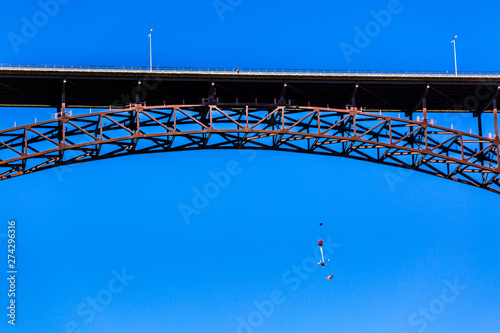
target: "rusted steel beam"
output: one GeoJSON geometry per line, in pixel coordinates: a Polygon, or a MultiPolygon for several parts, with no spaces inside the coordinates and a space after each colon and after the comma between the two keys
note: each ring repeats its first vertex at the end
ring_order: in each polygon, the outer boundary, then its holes
{"type": "Polygon", "coordinates": [[[71,116],[62,116],[55,119],[0,131],[0,180],[6,179],[58,166],[134,154],[203,149],[261,149],[308,153],[344,157],[411,169],[482,188],[500,194],[499,173],[499,139],[497,130],[494,138],[488,138],[450,128],[441,127],[426,121],[404,119],[363,111],[354,107],[339,109],[306,106],[302,107],[282,106],[276,107],[240,104],[225,108],[215,104],[208,108],[209,122],[205,120],[208,107],[204,104],[144,106],[137,104],[129,108],[71,116]],[[68,151],[76,152],[76,156],[66,156],[68,151]],[[182,136],[185,140],[175,141],[182,136]]]}

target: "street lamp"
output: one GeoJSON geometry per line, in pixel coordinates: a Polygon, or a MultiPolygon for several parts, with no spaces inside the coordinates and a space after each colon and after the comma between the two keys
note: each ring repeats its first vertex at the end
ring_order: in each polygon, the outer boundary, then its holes
{"type": "Polygon", "coordinates": [[[150,33],[149,35],[148,35],[150,43],[150,71],[152,71],[152,45],[151,40],[153,28],[152,30],[151,28],[150,33]]]}
{"type": "Polygon", "coordinates": [[[457,34],[454,39],[450,42],[454,45],[454,52],[455,68],[455,74],[457,77],[457,65],[456,48],[456,44],[457,34]]]}

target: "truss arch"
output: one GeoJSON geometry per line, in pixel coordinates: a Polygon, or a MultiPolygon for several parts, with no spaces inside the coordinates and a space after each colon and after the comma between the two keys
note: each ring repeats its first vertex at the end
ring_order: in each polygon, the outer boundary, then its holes
{"type": "Polygon", "coordinates": [[[201,104],[145,106],[139,103],[127,108],[70,116],[63,112],[55,119],[7,129],[0,131],[0,180],[6,179],[60,166],[134,154],[205,149],[264,149],[326,155],[350,158],[410,169],[500,193],[499,137],[489,138],[431,124],[426,118],[414,120],[403,119],[364,111],[355,107],[340,109],[310,106],[297,106],[274,104],[201,104]]]}

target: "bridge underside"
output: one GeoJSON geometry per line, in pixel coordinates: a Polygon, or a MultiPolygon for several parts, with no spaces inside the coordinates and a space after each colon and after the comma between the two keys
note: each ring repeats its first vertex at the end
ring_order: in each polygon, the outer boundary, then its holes
{"type": "Polygon", "coordinates": [[[226,73],[133,72],[121,71],[71,71],[16,69],[8,69],[0,68],[0,106],[54,107],[59,109],[64,102],[66,107],[77,108],[123,108],[133,103],[145,103],[149,105],[200,104],[211,100],[221,106],[233,104],[258,105],[265,104],[302,106],[307,105],[344,109],[348,105],[362,107],[366,110],[382,110],[386,112],[402,112],[408,115],[422,108],[422,97],[425,97],[428,112],[474,112],[476,116],[484,112],[492,112],[491,101],[498,96],[500,77],[454,76],[438,76],[335,74],[322,75],[318,74],[226,73]]]}
{"type": "Polygon", "coordinates": [[[352,107],[337,109],[326,107],[236,103],[221,105],[212,100],[205,103],[146,106],[142,103],[134,104],[127,108],[70,116],[63,110],[56,119],[0,131],[0,180],[60,166],[114,157],[145,153],[207,149],[262,149],[346,157],[410,169],[482,188],[500,194],[499,141],[498,132],[492,139],[434,125],[428,121],[424,102],[424,115],[422,119],[412,120],[389,116],[352,107]]]}

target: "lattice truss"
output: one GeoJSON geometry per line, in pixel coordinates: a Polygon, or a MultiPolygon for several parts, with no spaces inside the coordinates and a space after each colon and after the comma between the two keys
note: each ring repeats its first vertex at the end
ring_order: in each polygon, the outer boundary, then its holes
{"type": "Polygon", "coordinates": [[[499,139],[483,137],[431,124],[425,119],[416,121],[363,112],[355,108],[345,110],[316,107],[294,107],[263,105],[171,105],[147,107],[139,104],[125,109],[107,111],[69,117],[64,113],[55,119],[0,131],[0,180],[59,166],[133,154],[204,149],[265,149],[346,157],[415,170],[500,193],[499,172],[499,139]]]}

